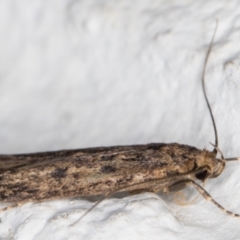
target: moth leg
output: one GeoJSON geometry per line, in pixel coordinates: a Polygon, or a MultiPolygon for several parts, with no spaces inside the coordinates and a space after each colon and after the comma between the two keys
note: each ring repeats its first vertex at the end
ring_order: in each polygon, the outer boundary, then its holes
{"type": "MultiPolygon", "coordinates": [[[[163,191],[166,193],[175,192],[174,197],[174,202],[180,205],[184,205],[183,206],[191,204],[195,202],[198,198],[200,194],[200,193],[192,199],[190,200],[186,200],[186,195],[182,192],[181,191],[189,185],[189,182],[187,181],[180,181],[182,182],[175,183],[169,186],[164,188],[163,191]]],[[[204,181],[203,186],[205,185],[206,181],[204,181]]]]}
{"type": "Polygon", "coordinates": [[[208,201],[210,201],[220,209],[224,212],[234,217],[239,217],[240,219],[240,214],[236,214],[230,211],[229,211],[226,209],[212,198],[212,196],[203,188],[197,183],[195,181],[191,180],[187,180],[182,182],[186,183],[185,184],[185,186],[189,185],[193,185],[198,192],[208,201]]]}
{"type": "Polygon", "coordinates": [[[186,181],[181,181],[179,182],[178,182],[168,186],[169,187],[164,187],[163,190],[164,193],[168,193],[177,192],[184,189],[185,188],[190,184],[186,181]]]}
{"type": "Polygon", "coordinates": [[[191,203],[192,201],[189,203],[186,199],[186,195],[182,192],[180,191],[187,187],[188,183],[185,181],[180,181],[182,182],[178,182],[171,185],[167,187],[163,188],[163,192],[166,193],[170,193],[174,192],[175,193],[174,196],[174,201],[176,204],[183,205],[187,205],[191,203]]]}
{"type": "Polygon", "coordinates": [[[109,197],[116,192],[109,192],[105,194],[104,195],[99,201],[98,201],[89,209],[77,220],[68,226],[72,227],[74,226],[80,221],[90,212],[95,208],[103,201],[109,197]]]}
{"type": "Polygon", "coordinates": [[[159,192],[152,189],[147,188],[141,187],[143,188],[131,190],[133,186],[129,185],[131,186],[129,186],[122,188],[117,189],[114,191],[110,191],[104,194],[104,196],[98,201],[89,209],[76,221],[69,226],[72,227],[74,226],[80,221],[91,211],[95,208],[103,201],[109,197],[113,194],[119,191],[119,190],[124,191],[128,191],[130,193],[136,194],[144,191],[149,192],[159,192]]]}

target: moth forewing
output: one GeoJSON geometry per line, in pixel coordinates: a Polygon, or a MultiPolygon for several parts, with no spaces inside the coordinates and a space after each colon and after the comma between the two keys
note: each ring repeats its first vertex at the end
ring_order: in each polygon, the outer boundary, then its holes
{"type": "Polygon", "coordinates": [[[0,165],[9,166],[0,170],[0,201],[7,202],[40,201],[59,198],[102,194],[108,192],[112,192],[117,190],[122,191],[127,189],[133,191],[139,189],[144,189],[150,191],[158,191],[167,185],[187,178],[190,173],[201,180],[203,174],[208,175],[215,170],[217,162],[210,152],[202,151],[192,147],[175,143],[171,144],[155,144],[108,147],[61,151],[46,153],[41,153],[17,155],[0,155],[0,165]],[[165,180],[160,183],[160,179],[165,180]]]}

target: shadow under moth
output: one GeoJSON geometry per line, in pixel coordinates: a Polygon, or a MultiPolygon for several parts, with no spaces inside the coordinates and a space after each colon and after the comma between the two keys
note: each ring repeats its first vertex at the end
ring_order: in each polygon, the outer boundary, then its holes
{"type": "Polygon", "coordinates": [[[218,147],[218,141],[217,130],[212,111],[206,94],[205,85],[205,73],[208,60],[211,50],[217,26],[216,27],[205,58],[202,74],[202,87],[213,125],[215,134],[215,143],[213,146],[213,151],[201,150],[191,146],[174,143],[167,144],[163,143],[154,143],[143,145],[117,146],[109,147],[101,147],[72,150],[65,150],[50,152],[9,155],[0,155],[0,202],[11,203],[13,204],[0,210],[0,212],[19,206],[27,202],[34,201],[41,201],[71,197],[103,194],[104,198],[96,203],[87,213],[104,199],[116,192],[128,191],[135,193],[143,191],[158,192],[177,192],[190,185],[194,186],[199,193],[206,199],[214,203],[218,208],[231,215],[236,217],[240,216],[227,210],[215,201],[200,184],[209,179],[218,177],[223,171],[227,161],[239,160],[236,158],[231,158],[225,159],[218,147]]]}

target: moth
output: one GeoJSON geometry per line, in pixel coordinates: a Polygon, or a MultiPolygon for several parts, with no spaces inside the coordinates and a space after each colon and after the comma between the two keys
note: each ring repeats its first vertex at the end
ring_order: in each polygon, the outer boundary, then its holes
{"type": "MultiPolygon", "coordinates": [[[[216,25],[204,62],[202,74],[202,87],[205,99],[211,118],[215,134],[215,142],[213,151],[201,150],[191,146],[174,143],[167,144],[163,143],[153,143],[141,145],[102,147],[72,150],[65,150],[50,152],[24,154],[8,155],[0,155],[0,202],[13,203],[8,207],[2,208],[0,211],[4,211],[21,205],[27,202],[41,201],[71,197],[103,194],[105,198],[115,192],[128,191],[135,193],[143,191],[157,192],[161,191],[166,193],[171,192],[177,192],[191,185],[206,199],[212,202],[219,208],[229,214],[236,217],[240,216],[227,210],[215,201],[204,189],[198,182],[204,182],[209,179],[218,177],[223,171],[227,161],[238,160],[238,158],[233,158],[225,159],[218,147],[218,139],[217,130],[212,111],[207,96],[205,86],[205,73],[217,26],[216,25]],[[216,157],[219,153],[220,158],[216,157]]],[[[90,210],[101,202],[99,200],[90,210]]]]}

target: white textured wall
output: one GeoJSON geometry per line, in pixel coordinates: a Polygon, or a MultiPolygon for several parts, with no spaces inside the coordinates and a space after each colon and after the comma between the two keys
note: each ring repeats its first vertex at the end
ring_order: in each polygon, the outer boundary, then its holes
{"type": "MultiPolygon", "coordinates": [[[[176,142],[211,149],[210,141],[214,142],[212,126],[202,93],[200,79],[204,57],[215,26],[215,19],[219,19],[219,25],[207,71],[207,90],[216,120],[220,141],[220,148],[227,157],[240,155],[240,1],[216,0],[135,1],[123,0],[114,1],[82,0],[49,0],[23,1],[1,0],[0,8],[0,153],[17,153],[101,146],[135,144],[154,142],[176,142]]],[[[201,197],[193,204],[186,206],[180,206],[174,203],[171,196],[167,197],[155,195],[150,192],[134,196],[107,199],[103,202],[74,227],[68,227],[94,204],[87,199],[69,199],[50,202],[28,204],[1,214],[0,239],[152,239],[240,239],[239,220],[227,215],[201,197]]],[[[230,210],[240,213],[240,169],[239,162],[229,164],[222,176],[208,182],[205,187],[217,201],[230,210]]],[[[187,196],[196,196],[196,191],[187,191],[187,196]]]]}

